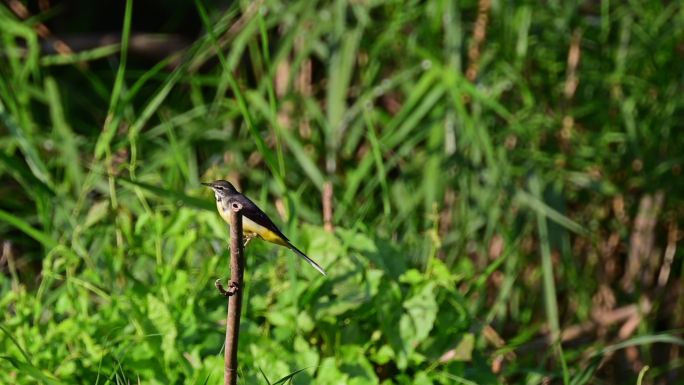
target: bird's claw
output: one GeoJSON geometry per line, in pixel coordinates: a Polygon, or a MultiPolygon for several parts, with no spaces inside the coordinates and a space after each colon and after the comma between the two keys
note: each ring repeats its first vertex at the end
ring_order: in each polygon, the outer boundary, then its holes
{"type": "Polygon", "coordinates": [[[227,290],[224,288],[222,284],[220,279],[215,280],[215,286],[221,295],[226,296],[224,297],[229,297],[237,293],[239,289],[239,285],[235,282],[231,281],[227,290]]]}
{"type": "Polygon", "coordinates": [[[251,234],[244,237],[244,240],[243,247],[245,247],[249,244],[251,240],[255,238],[256,236],[255,234],[251,234]]]}

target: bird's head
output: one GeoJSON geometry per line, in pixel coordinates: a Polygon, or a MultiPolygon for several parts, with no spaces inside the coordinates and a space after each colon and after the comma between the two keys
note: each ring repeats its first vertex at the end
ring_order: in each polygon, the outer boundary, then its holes
{"type": "Polygon", "coordinates": [[[230,182],[223,180],[217,180],[217,181],[206,183],[201,183],[206,186],[211,187],[215,194],[217,200],[224,197],[229,197],[233,195],[238,193],[234,186],[230,182]]]}

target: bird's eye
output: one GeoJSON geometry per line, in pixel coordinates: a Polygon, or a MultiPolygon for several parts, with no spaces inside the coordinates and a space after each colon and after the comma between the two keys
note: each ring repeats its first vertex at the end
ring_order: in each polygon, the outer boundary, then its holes
{"type": "Polygon", "coordinates": [[[223,190],[223,187],[221,186],[217,186],[217,189],[222,190],[223,190]]]}

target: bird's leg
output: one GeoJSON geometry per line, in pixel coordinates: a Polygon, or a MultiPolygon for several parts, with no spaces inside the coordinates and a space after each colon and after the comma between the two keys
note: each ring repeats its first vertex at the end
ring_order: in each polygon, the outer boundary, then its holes
{"type": "Polygon", "coordinates": [[[244,238],[244,242],[243,247],[246,247],[252,239],[253,239],[258,235],[254,233],[250,233],[252,234],[245,235],[244,238]]]}
{"type": "Polygon", "coordinates": [[[228,297],[233,295],[238,292],[239,288],[239,286],[236,282],[232,281],[229,284],[229,286],[227,290],[225,289],[221,283],[221,279],[217,279],[215,282],[215,286],[221,295],[228,297]]]}

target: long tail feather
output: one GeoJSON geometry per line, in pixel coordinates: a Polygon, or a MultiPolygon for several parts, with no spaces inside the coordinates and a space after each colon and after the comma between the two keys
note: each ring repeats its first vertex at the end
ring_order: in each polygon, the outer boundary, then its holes
{"type": "Polygon", "coordinates": [[[327,275],[323,268],[310,258],[290,243],[288,247],[305,260],[313,267],[322,274],[322,275],[327,276],[327,275]]]}

